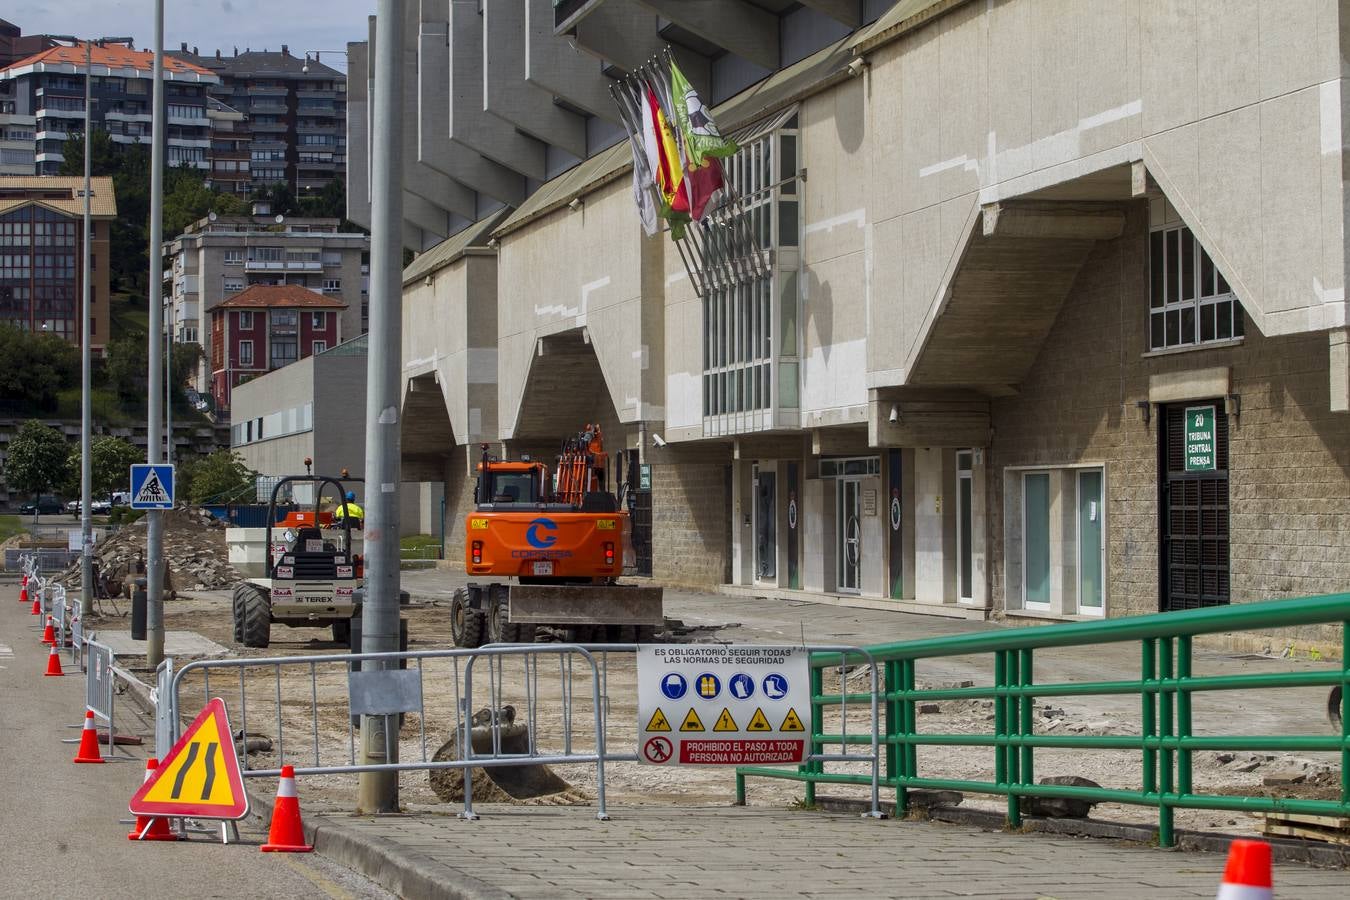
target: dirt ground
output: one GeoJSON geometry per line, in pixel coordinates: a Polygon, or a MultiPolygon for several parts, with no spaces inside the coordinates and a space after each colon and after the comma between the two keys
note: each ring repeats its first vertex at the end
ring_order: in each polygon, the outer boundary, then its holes
{"type": "MultiPolygon", "coordinates": [[[[294,765],[342,765],[359,752],[359,735],[348,725],[346,665],[319,663],[247,670],[242,697],[238,674],[210,678],[209,691],[228,702],[233,727],[270,738],[272,750],[248,755],[250,768],[275,768],[283,760],[294,765]]],[[[581,660],[546,651],[528,665],[517,657],[497,669],[485,658],[474,664],[471,712],[514,705],[517,720],[529,724],[540,752],[595,749],[593,679],[581,660]],[[572,690],[571,722],[562,714],[566,686],[572,690]],[[533,684],[533,705],[524,689],[533,684]]],[[[854,644],[912,636],[877,634],[868,617],[890,615],[764,600],[753,601],[667,591],[668,630],[658,641],[792,643],[801,641],[854,644]],[[830,633],[807,633],[809,615],[831,626],[830,633]]],[[[1196,753],[1193,760],[1195,790],[1218,793],[1280,793],[1322,798],[1338,796],[1332,754],[1196,753]]],[[[1327,734],[1324,688],[1248,694],[1237,708],[1221,694],[1195,697],[1196,734],[1327,734]]],[[[607,796],[611,805],[726,804],[735,794],[732,768],[659,767],[621,762],[606,765],[607,796]]],[[[196,631],[245,658],[345,653],[326,629],[274,627],[270,649],[243,649],[233,643],[228,591],[198,592],[165,605],[166,628],[196,631]]],[[[400,735],[400,758],[406,761],[430,759],[452,733],[466,688],[464,660],[432,659],[422,663],[424,714],[406,713],[400,735]]],[[[1136,698],[1104,696],[1037,701],[1034,723],[1037,734],[1138,735],[1141,715],[1136,698]]],[[[402,573],[414,603],[405,608],[411,650],[449,649],[448,600],[463,574],[435,570],[402,573]]],[[[1036,753],[1037,776],[1078,775],[1108,787],[1136,788],[1141,780],[1138,751],[1040,749],[1036,753]]],[[[599,654],[601,702],[608,711],[609,752],[636,752],[636,668],[631,654],[599,654]]],[[[974,747],[920,747],[919,770],[929,777],[993,780],[993,751],[974,747]]],[[[960,700],[920,706],[919,730],[971,734],[992,731],[992,700],[960,700]]],[[[1088,652],[1054,652],[1036,661],[1039,681],[1137,677],[1108,669],[1088,652]]],[[[302,793],[306,807],[348,812],[354,806],[356,777],[348,774],[303,777],[302,793]]],[[[985,660],[951,658],[919,671],[921,687],[954,687],[991,682],[985,660]]],[[[1260,825],[1258,816],[1207,810],[1181,810],[1177,827],[1251,834],[1260,825]]],[[[1197,652],[1196,671],[1254,672],[1299,666],[1298,662],[1197,652]]],[[[400,777],[401,800],[406,807],[455,813],[460,805],[439,802],[425,772],[411,771],[400,777]]],[[[783,779],[750,779],[747,796],[752,805],[786,805],[801,801],[801,785],[783,779]]],[[[536,803],[591,803],[597,791],[594,764],[557,767],[575,791],[536,803]]],[[[871,719],[866,705],[855,703],[825,711],[828,730],[866,733],[871,719]]],[[[1157,821],[1150,808],[1103,804],[1092,809],[1093,818],[1138,823],[1157,821]]],[[[186,716],[207,693],[202,678],[192,677],[180,697],[186,716]]],[[[1007,801],[995,796],[967,794],[963,805],[1003,811],[1007,801]]],[[[864,797],[867,788],[833,785],[819,789],[822,795],[864,797]]],[[[846,674],[849,691],[864,691],[869,673],[861,667],[846,674]]],[[[862,746],[858,763],[829,763],[829,771],[869,772],[862,746]]],[[[940,622],[923,628],[960,630],[983,627],[940,622]]],[[[838,690],[838,670],[826,674],[826,690],[838,690]]],[[[126,626],[113,619],[93,624],[113,631],[126,626]]]]}

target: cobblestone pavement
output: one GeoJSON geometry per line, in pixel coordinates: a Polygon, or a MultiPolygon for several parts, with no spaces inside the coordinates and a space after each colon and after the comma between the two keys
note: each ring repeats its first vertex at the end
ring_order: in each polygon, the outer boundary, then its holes
{"type": "MultiPolygon", "coordinates": [[[[935,897],[1067,898],[1214,897],[1225,863],[1219,854],[1171,852],[1098,840],[994,832],[933,822],[873,821],[846,814],[758,808],[616,808],[611,822],[595,821],[592,810],[506,807],[482,806],[482,819],[469,824],[449,816],[341,820],[337,827],[369,839],[385,839],[416,855],[420,867],[459,896],[541,898],[735,897],[739,898],[836,897],[935,897]]],[[[1345,898],[1350,887],[1350,872],[1277,865],[1275,879],[1277,896],[1345,898]]]]}

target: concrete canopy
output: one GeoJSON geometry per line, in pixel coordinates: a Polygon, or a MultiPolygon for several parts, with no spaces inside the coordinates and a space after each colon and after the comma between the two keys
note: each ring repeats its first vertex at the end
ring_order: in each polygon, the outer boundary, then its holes
{"type": "Polygon", "coordinates": [[[577,158],[585,158],[587,150],[584,118],[556,104],[550,93],[527,81],[526,4],[514,3],[485,4],[483,11],[483,46],[484,110],[506,120],[524,132],[558,147],[577,158]]]}
{"type": "Polygon", "coordinates": [[[525,0],[526,81],[593,115],[617,124],[619,119],[615,105],[608,92],[611,81],[602,73],[600,65],[595,58],[582,52],[571,42],[558,40],[554,35],[552,0],[525,0]]]}
{"type": "Polygon", "coordinates": [[[445,467],[456,442],[445,399],[435,373],[430,373],[408,379],[404,395],[400,426],[400,444],[403,481],[438,481],[444,477],[445,467]]]}

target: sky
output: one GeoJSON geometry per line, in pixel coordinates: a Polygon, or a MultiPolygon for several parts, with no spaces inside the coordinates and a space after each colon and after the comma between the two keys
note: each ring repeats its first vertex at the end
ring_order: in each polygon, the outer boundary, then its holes
{"type": "MultiPolygon", "coordinates": [[[[367,16],[374,13],[376,0],[165,0],[164,44],[166,52],[177,49],[183,41],[207,55],[218,49],[227,55],[245,49],[278,51],[283,43],[298,57],[308,50],[345,51],[347,42],[367,39],[367,16]]],[[[24,34],[51,33],[81,36],[132,36],[138,49],[151,49],[154,37],[154,0],[4,0],[0,17],[19,26],[24,34]]],[[[346,55],[322,52],[323,63],[346,72],[346,55]]]]}

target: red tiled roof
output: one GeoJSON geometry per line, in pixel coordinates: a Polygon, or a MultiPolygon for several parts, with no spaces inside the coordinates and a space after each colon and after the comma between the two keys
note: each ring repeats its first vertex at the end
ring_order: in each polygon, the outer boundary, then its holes
{"type": "Polygon", "coordinates": [[[345,309],[347,304],[298,285],[266,285],[256,284],[216,305],[215,309],[230,308],[270,308],[345,309]]]}
{"type": "MultiPolygon", "coordinates": [[[[91,49],[92,64],[113,68],[136,69],[150,73],[153,69],[153,53],[131,49],[121,45],[96,46],[91,49]]],[[[67,64],[83,67],[85,63],[85,44],[74,46],[56,46],[13,63],[10,68],[27,66],[39,63],[56,64],[67,64]]],[[[210,70],[174,57],[166,53],[163,58],[163,67],[166,72],[215,76],[210,70]]]]}

